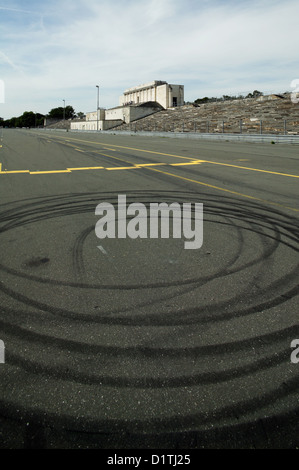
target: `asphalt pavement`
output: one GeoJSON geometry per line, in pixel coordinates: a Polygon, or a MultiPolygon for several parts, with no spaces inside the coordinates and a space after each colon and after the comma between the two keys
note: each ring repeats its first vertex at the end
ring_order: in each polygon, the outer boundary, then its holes
{"type": "Polygon", "coordinates": [[[298,168],[299,149],[297,145],[219,142],[92,133],[0,129],[0,340],[5,344],[5,362],[0,365],[0,448],[139,448],[158,449],[245,448],[298,448],[298,404],[299,364],[291,360],[293,339],[299,338],[298,316],[299,296],[298,278],[299,220],[298,168]],[[162,203],[178,208],[180,235],[174,233],[173,218],[169,218],[169,235],[151,237],[151,209],[162,203]],[[186,249],[186,241],[201,241],[199,248],[186,249]],[[193,209],[203,204],[202,224],[193,209]],[[190,216],[184,226],[183,207],[190,216]],[[106,231],[106,239],[98,236],[106,231]]]}

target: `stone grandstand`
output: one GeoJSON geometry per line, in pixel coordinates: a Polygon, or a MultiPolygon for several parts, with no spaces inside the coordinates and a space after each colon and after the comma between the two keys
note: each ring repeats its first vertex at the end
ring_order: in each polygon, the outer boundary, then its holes
{"type": "Polygon", "coordinates": [[[282,95],[276,95],[264,96],[257,98],[248,98],[223,101],[211,102],[199,105],[190,104],[174,108],[170,108],[128,124],[123,123],[113,130],[172,132],[231,133],[236,134],[244,133],[261,134],[276,134],[299,135],[299,105],[292,102],[290,94],[286,93],[282,95]]]}
{"type": "Polygon", "coordinates": [[[45,119],[44,122],[44,128],[49,129],[71,130],[70,129],[72,121],[73,122],[79,122],[83,121],[81,119],[65,120],[45,119]]]}

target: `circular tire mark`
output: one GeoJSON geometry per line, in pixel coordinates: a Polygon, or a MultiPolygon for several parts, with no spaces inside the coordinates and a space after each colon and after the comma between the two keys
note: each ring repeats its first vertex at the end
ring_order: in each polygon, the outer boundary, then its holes
{"type": "MultiPolygon", "coordinates": [[[[3,296],[1,330],[5,331],[13,346],[6,356],[8,364],[34,377],[43,400],[34,402],[34,393],[24,413],[30,412],[39,420],[46,410],[52,421],[76,430],[95,429],[96,425],[112,431],[132,429],[136,432],[151,433],[207,429],[211,426],[235,426],[241,422],[245,424],[266,413],[281,415],[292,410],[297,412],[296,395],[299,377],[286,371],[289,360],[289,338],[298,337],[298,325],[287,310],[279,328],[279,321],[268,323],[273,310],[273,319],[279,315],[275,309],[286,305],[298,295],[298,221],[280,212],[255,203],[205,194],[178,192],[127,192],[128,203],[143,202],[148,208],[149,202],[204,202],[204,223],[211,230],[220,231],[233,241],[234,251],[225,252],[207,272],[193,267],[190,273],[186,267],[174,279],[163,281],[137,282],[129,276],[116,283],[85,281],[88,276],[84,250],[95,228],[88,223],[77,235],[70,252],[75,280],[56,279],[44,273],[28,274],[28,268],[41,268],[50,262],[48,256],[27,258],[26,269],[18,269],[4,263],[0,265],[1,279],[0,290],[3,296]],[[44,288],[64,288],[68,293],[79,292],[87,298],[97,295],[104,296],[106,303],[87,313],[59,306],[22,292],[6,282],[6,276],[15,281],[44,288]],[[41,382],[45,375],[53,388],[73,386],[76,413],[69,407],[62,414],[50,401],[51,392],[43,389],[41,382]],[[89,394],[100,387],[101,391],[88,410],[76,394],[80,388],[87,403],[89,394]],[[123,297],[128,304],[113,309],[108,302],[116,296],[123,297]],[[244,276],[246,281],[237,292],[232,285],[244,276]],[[199,305],[184,300],[189,297],[202,298],[199,305]],[[242,330],[239,337],[225,331],[234,328],[242,330]],[[27,317],[31,312],[35,318],[32,328],[27,317]],[[143,293],[150,293],[151,301],[143,301],[143,293]],[[257,387],[258,381],[268,385],[267,389],[257,387]],[[285,258],[280,274],[276,267],[285,258]],[[248,396],[243,392],[249,388],[248,396]],[[131,304],[128,295],[134,300],[131,304]]],[[[0,239],[18,230],[53,219],[92,213],[99,201],[117,203],[116,193],[96,193],[32,200],[0,212],[0,239]]],[[[20,403],[17,391],[2,403],[3,414],[13,415],[10,403],[20,403]]],[[[212,260],[213,251],[207,253],[212,260]]]]}

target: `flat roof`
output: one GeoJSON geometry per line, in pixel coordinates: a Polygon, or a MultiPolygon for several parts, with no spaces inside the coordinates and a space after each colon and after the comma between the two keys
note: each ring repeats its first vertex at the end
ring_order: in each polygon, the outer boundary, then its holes
{"type": "Polygon", "coordinates": [[[165,81],[160,81],[156,80],[145,84],[136,86],[125,90],[124,94],[125,94],[148,88],[153,88],[151,87],[162,85],[168,83],[165,81]]]}

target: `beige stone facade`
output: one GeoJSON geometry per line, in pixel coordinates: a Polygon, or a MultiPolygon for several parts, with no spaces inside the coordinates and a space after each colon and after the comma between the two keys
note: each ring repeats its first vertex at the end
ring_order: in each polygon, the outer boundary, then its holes
{"type": "Polygon", "coordinates": [[[181,106],[184,104],[184,85],[177,85],[169,84],[164,81],[154,81],[149,83],[128,89],[124,93],[120,98],[119,102],[120,106],[131,105],[136,105],[148,102],[155,102],[161,105],[165,109],[181,106]]]}

